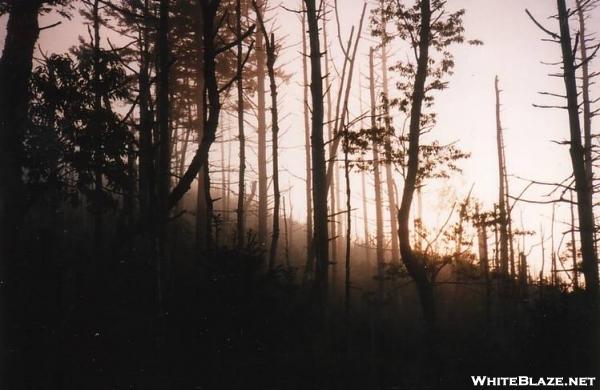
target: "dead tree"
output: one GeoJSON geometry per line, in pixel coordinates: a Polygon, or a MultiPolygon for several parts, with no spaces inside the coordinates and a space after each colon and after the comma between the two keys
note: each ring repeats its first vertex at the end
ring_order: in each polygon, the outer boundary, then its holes
{"type": "Polygon", "coordinates": [[[306,38],[306,20],[305,11],[303,11],[301,23],[302,27],[302,56],[303,78],[303,104],[305,144],[305,168],[306,184],[305,188],[306,204],[306,260],[304,276],[305,281],[312,276],[314,269],[314,256],[312,247],[313,231],[313,225],[312,220],[313,216],[312,201],[312,166],[311,155],[310,132],[309,109],[308,93],[309,89],[308,78],[308,66],[307,62],[308,52],[306,38]]]}
{"type": "MultiPolygon", "coordinates": [[[[544,27],[527,11],[532,20],[554,41],[560,44],[562,56],[562,77],[564,82],[569,120],[570,142],[569,140],[571,162],[575,181],[575,189],[577,197],[577,205],[579,220],[579,231],[582,260],[582,268],[586,283],[586,290],[590,303],[596,306],[599,285],[598,264],[594,248],[594,228],[593,205],[590,189],[593,185],[589,181],[589,176],[586,169],[585,149],[582,143],[582,136],[579,112],[578,92],[576,74],[576,69],[582,66],[582,62],[576,63],[575,53],[577,48],[573,46],[569,22],[569,18],[572,13],[567,9],[565,0],[557,0],[557,4],[559,27],[559,33],[552,32],[544,27]]],[[[590,61],[597,52],[598,47],[595,52],[587,57],[586,61],[590,61]]]]}
{"type": "MultiPolygon", "coordinates": [[[[586,35],[586,26],[587,12],[598,5],[597,1],[588,1],[576,0],[577,13],[579,24],[579,43],[581,67],[581,91],[583,114],[584,145],[585,155],[585,166],[587,175],[589,196],[593,199],[594,191],[593,180],[594,182],[592,151],[593,147],[591,130],[592,118],[595,114],[591,108],[590,87],[592,78],[599,76],[598,72],[590,74],[589,67],[589,63],[592,58],[588,52],[590,39],[586,35]]],[[[595,254],[597,257],[597,246],[594,244],[595,254]]],[[[595,220],[593,214],[591,220],[595,220]]],[[[596,48],[598,47],[598,43],[596,43],[596,48]]]]}
{"type": "Polygon", "coordinates": [[[321,68],[321,52],[319,34],[319,10],[316,9],[316,0],[304,0],[306,11],[310,48],[312,110],[311,142],[312,162],[312,172],[313,186],[312,190],[313,202],[314,239],[313,244],[316,261],[315,286],[323,303],[326,296],[329,264],[328,238],[327,192],[328,192],[323,131],[323,80],[321,68]]]}
{"type": "MultiPolygon", "coordinates": [[[[391,232],[391,259],[394,263],[399,260],[399,248],[397,232],[397,219],[396,221],[397,206],[395,196],[395,185],[392,168],[392,148],[390,139],[392,128],[389,106],[389,92],[387,70],[388,72],[387,57],[387,42],[384,34],[382,34],[381,47],[381,64],[383,95],[383,110],[385,129],[384,147],[385,159],[385,166],[386,184],[391,232]]],[[[385,15],[383,11],[383,0],[381,4],[382,29],[385,30],[387,24],[385,15]]]]}
{"type": "MultiPolygon", "coordinates": [[[[377,139],[374,135],[372,149],[374,176],[375,198],[376,220],[376,251],[377,271],[380,294],[382,289],[384,266],[384,247],[383,224],[382,196],[381,191],[379,144],[377,139]]],[[[374,55],[372,47],[369,53],[369,69],[370,89],[371,119],[371,130],[376,133],[377,125],[376,97],[375,92],[374,55]]]]}
{"type": "MultiPolygon", "coordinates": [[[[322,21],[324,48],[325,79],[327,114],[327,126],[329,145],[329,159],[331,162],[333,158],[332,149],[332,142],[334,137],[333,130],[333,125],[331,88],[332,86],[330,74],[330,67],[329,44],[327,31],[327,19],[325,16],[322,21]]],[[[335,275],[338,254],[337,225],[337,203],[336,184],[338,184],[335,175],[330,187],[330,212],[330,234],[332,238],[331,243],[331,261],[333,264],[333,275],[332,279],[335,283],[336,278],[335,275]]],[[[323,3],[324,8],[323,13],[327,15],[327,3],[323,3]]]]}
{"type": "Polygon", "coordinates": [[[279,156],[278,145],[279,125],[277,101],[277,89],[275,64],[277,57],[277,45],[275,41],[275,37],[273,33],[269,34],[266,29],[263,17],[261,10],[256,1],[252,0],[256,13],[259,27],[264,39],[267,59],[266,62],[269,81],[271,101],[272,150],[273,178],[273,195],[274,199],[273,206],[272,238],[269,251],[269,270],[273,270],[275,266],[276,260],[277,247],[280,233],[279,220],[280,199],[281,197],[279,186],[279,156]]]}
{"type": "MultiPolygon", "coordinates": [[[[255,35],[256,49],[255,54],[256,58],[257,92],[257,121],[258,143],[257,147],[258,169],[258,241],[259,245],[266,245],[267,237],[268,201],[267,155],[266,136],[266,119],[265,88],[265,52],[263,35],[258,28],[255,35]]],[[[261,11],[265,6],[265,0],[260,0],[256,3],[261,11]]]]}
{"type": "Polygon", "coordinates": [[[245,142],[244,119],[244,102],[243,79],[244,64],[243,53],[243,42],[241,38],[242,32],[242,19],[241,0],[237,0],[236,5],[236,37],[238,40],[236,58],[238,78],[237,79],[237,110],[238,128],[239,150],[239,166],[238,189],[236,231],[237,245],[240,249],[244,247],[245,236],[246,232],[245,223],[245,208],[244,204],[245,194],[245,180],[246,158],[245,154],[246,150],[245,142]]]}
{"type": "Polygon", "coordinates": [[[498,161],[499,182],[498,207],[499,214],[498,217],[498,224],[500,236],[500,273],[504,279],[504,283],[508,281],[509,269],[509,254],[508,243],[509,239],[508,234],[507,211],[505,184],[505,174],[506,176],[503,148],[503,140],[502,127],[500,117],[500,93],[498,77],[496,75],[494,83],[496,100],[495,106],[496,118],[496,134],[498,161]]]}
{"type": "Polygon", "coordinates": [[[575,231],[576,231],[575,217],[573,197],[573,192],[574,191],[570,190],[570,216],[571,226],[570,230],[571,236],[571,253],[572,257],[573,277],[573,286],[574,290],[579,289],[578,270],[577,257],[577,248],[575,231]]]}

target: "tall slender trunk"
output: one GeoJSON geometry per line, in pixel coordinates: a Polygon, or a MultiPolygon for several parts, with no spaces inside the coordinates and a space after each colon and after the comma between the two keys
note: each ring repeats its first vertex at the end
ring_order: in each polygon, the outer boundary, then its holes
{"type": "MultiPolygon", "coordinates": [[[[332,143],[334,137],[333,130],[332,104],[331,89],[332,86],[330,74],[330,59],[329,44],[327,30],[327,18],[322,18],[324,54],[326,92],[327,116],[327,126],[329,145],[329,160],[331,161],[335,158],[333,154],[332,143]]],[[[330,233],[332,238],[331,243],[331,261],[333,264],[332,271],[333,275],[332,279],[334,283],[336,279],[335,275],[337,267],[338,248],[337,231],[337,206],[336,181],[334,177],[331,184],[329,196],[330,198],[330,233]]],[[[325,2],[323,13],[327,14],[327,5],[325,2]]]]}
{"type": "MultiPolygon", "coordinates": [[[[595,6],[592,4],[585,5],[582,0],[576,0],[576,4],[578,13],[579,29],[580,38],[579,41],[581,68],[581,87],[583,115],[584,144],[585,164],[589,196],[593,201],[594,189],[593,182],[594,178],[593,173],[593,159],[592,155],[593,143],[591,129],[593,113],[592,115],[590,96],[590,82],[588,48],[588,43],[586,37],[586,15],[584,9],[587,6],[595,6]]],[[[594,238],[594,255],[598,257],[596,240],[594,238]]],[[[592,220],[595,221],[592,210],[592,220]]]]}
{"type": "Polygon", "coordinates": [[[344,170],[346,197],[346,226],[345,269],[345,311],[346,315],[349,315],[350,307],[351,293],[351,227],[351,197],[350,174],[350,165],[348,145],[348,129],[347,126],[344,130],[344,170]]]}
{"type": "Polygon", "coordinates": [[[314,253],[312,245],[313,233],[313,225],[312,220],[313,216],[312,203],[312,166],[311,155],[310,132],[309,111],[308,92],[309,88],[308,79],[308,66],[307,62],[308,52],[306,38],[306,17],[304,12],[302,15],[302,55],[303,77],[303,106],[305,137],[305,157],[306,167],[305,171],[306,179],[306,225],[306,261],[304,277],[305,281],[312,276],[314,269],[314,253]]]}
{"type": "Polygon", "coordinates": [[[400,208],[398,213],[399,236],[401,256],[409,274],[415,282],[422,306],[424,319],[430,328],[435,324],[435,312],[434,289],[428,274],[428,267],[421,258],[415,256],[411,247],[409,224],[410,211],[417,180],[417,175],[419,167],[419,149],[421,126],[421,114],[423,101],[425,97],[425,84],[428,70],[430,37],[431,9],[429,0],[421,0],[420,5],[421,15],[417,67],[413,87],[410,117],[408,156],[405,184],[400,208]]]}
{"type": "MultiPolygon", "coordinates": [[[[379,146],[378,142],[374,136],[372,148],[373,163],[374,171],[375,203],[376,215],[376,251],[377,271],[380,299],[383,293],[384,269],[384,244],[383,221],[382,198],[381,188],[379,146]]],[[[369,67],[370,93],[371,115],[371,129],[375,132],[377,128],[376,109],[375,83],[374,66],[374,53],[371,47],[369,54],[369,67]]]]}
{"type": "Polygon", "coordinates": [[[586,283],[586,291],[592,303],[596,306],[599,286],[598,265],[594,249],[594,227],[592,198],[590,194],[591,183],[588,182],[588,177],[585,166],[585,151],[581,141],[581,133],[577,86],[575,70],[575,60],[571,41],[569,23],[569,14],[564,0],[557,0],[558,16],[560,27],[560,34],[563,68],[563,77],[565,85],[569,117],[570,139],[570,154],[575,181],[579,219],[579,226],[583,271],[586,283]]]}
{"type": "Polygon", "coordinates": [[[171,180],[171,139],[170,116],[169,85],[169,44],[168,40],[169,28],[169,0],[161,0],[159,6],[159,19],[157,35],[157,48],[158,52],[157,69],[157,116],[159,140],[158,165],[158,217],[155,222],[157,231],[157,256],[156,261],[157,291],[157,302],[159,313],[164,313],[164,286],[167,261],[167,247],[168,233],[167,222],[170,208],[168,202],[171,180]]]}
{"type": "Polygon", "coordinates": [[[143,12],[145,19],[141,29],[139,46],[140,54],[140,68],[138,77],[139,99],[138,103],[140,120],[139,129],[139,197],[141,216],[142,220],[148,222],[153,221],[154,217],[153,214],[155,201],[154,200],[154,169],[153,144],[152,130],[154,121],[150,107],[151,91],[149,70],[150,62],[150,39],[146,25],[149,11],[148,4],[149,0],[145,0],[144,5],[143,12]]]}
{"type": "Polygon", "coordinates": [[[498,77],[496,75],[494,84],[495,90],[495,95],[496,99],[495,104],[496,126],[497,153],[498,157],[499,187],[498,203],[499,213],[498,221],[500,236],[500,272],[503,279],[503,284],[505,288],[507,287],[509,272],[509,250],[508,243],[509,239],[508,235],[507,218],[505,182],[505,165],[503,149],[503,142],[502,129],[500,117],[500,93],[498,77]]]}
{"type": "Polygon", "coordinates": [[[268,75],[271,100],[272,151],[273,177],[273,194],[274,198],[272,232],[272,238],[269,251],[269,270],[273,270],[276,262],[277,249],[280,232],[279,213],[281,196],[279,186],[279,166],[278,145],[279,123],[278,118],[277,95],[277,87],[275,71],[275,63],[277,58],[275,37],[273,33],[269,35],[266,29],[261,9],[255,1],[255,9],[259,26],[259,31],[263,34],[267,58],[266,62],[268,75]]]}
{"type": "Polygon", "coordinates": [[[321,67],[321,52],[319,34],[318,12],[316,8],[316,0],[304,0],[306,7],[309,37],[311,72],[312,120],[311,141],[313,186],[312,190],[313,202],[314,240],[313,244],[316,258],[315,288],[319,291],[322,305],[327,295],[327,289],[329,261],[328,243],[329,239],[328,233],[327,192],[326,164],[323,131],[323,81],[321,67]]]}
{"type": "MultiPolygon", "coordinates": [[[[266,120],[265,87],[265,62],[266,60],[263,36],[261,30],[257,29],[255,35],[256,75],[257,73],[257,118],[258,146],[257,152],[258,162],[258,241],[259,245],[266,245],[267,237],[268,201],[267,171],[266,120]]],[[[262,10],[265,4],[265,0],[257,0],[258,9],[262,10]]]]}
{"type": "MultiPolygon", "coordinates": [[[[98,119],[92,122],[92,132],[97,142],[101,143],[102,135],[102,126],[98,121],[101,115],[102,105],[102,96],[100,90],[100,31],[99,8],[99,0],[95,0],[92,7],[93,43],[92,41],[93,53],[93,66],[92,85],[94,97],[93,106],[94,116],[98,119]]],[[[93,218],[93,224],[94,250],[96,259],[95,266],[97,267],[102,258],[102,251],[104,235],[104,224],[103,220],[104,214],[102,201],[103,197],[103,176],[101,168],[103,161],[102,151],[101,145],[97,144],[94,156],[94,190],[95,196],[93,218]]]]}
{"type": "MultiPolygon", "coordinates": [[[[387,44],[382,37],[381,48],[381,66],[382,76],[383,98],[383,110],[386,135],[384,139],[385,164],[386,186],[388,198],[388,203],[391,233],[391,259],[394,263],[399,260],[399,248],[397,230],[397,222],[396,218],[397,208],[395,196],[395,185],[392,168],[392,157],[391,136],[390,132],[392,128],[391,122],[391,118],[389,110],[389,97],[387,55],[387,44]]],[[[381,2],[383,30],[385,30],[386,23],[384,13],[383,0],[381,2]]]]}
{"type": "MultiPolygon", "coordinates": [[[[241,1],[237,0],[236,5],[236,36],[238,40],[237,49],[237,71],[239,76],[237,80],[237,93],[238,105],[237,105],[239,149],[239,168],[238,189],[237,212],[237,225],[236,223],[237,244],[238,248],[243,248],[245,239],[245,212],[244,208],[245,192],[245,174],[246,164],[245,149],[244,116],[243,78],[243,49],[241,37],[242,33],[241,22],[241,1]]],[[[259,161],[260,161],[260,152],[261,144],[259,140],[259,161]]],[[[259,139],[261,130],[259,125],[259,139]]]]}

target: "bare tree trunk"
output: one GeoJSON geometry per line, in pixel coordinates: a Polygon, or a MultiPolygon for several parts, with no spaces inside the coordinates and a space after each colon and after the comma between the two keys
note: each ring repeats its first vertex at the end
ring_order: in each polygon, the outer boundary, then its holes
{"type": "Polygon", "coordinates": [[[167,222],[170,208],[168,202],[171,181],[171,138],[169,88],[169,44],[168,40],[169,24],[169,0],[161,0],[159,7],[159,19],[157,37],[157,49],[158,53],[157,68],[157,116],[159,140],[158,161],[158,217],[155,222],[157,234],[157,256],[156,260],[157,284],[157,300],[158,310],[161,315],[164,311],[164,281],[167,259],[167,245],[168,235],[167,222]]]}
{"type": "Polygon", "coordinates": [[[575,181],[579,219],[579,225],[583,271],[586,283],[586,291],[591,301],[596,306],[597,302],[599,280],[598,271],[598,265],[594,249],[594,227],[592,198],[590,194],[591,183],[588,182],[588,177],[585,166],[585,151],[581,141],[581,134],[577,86],[575,70],[575,60],[571,41],[569,23],[569,15],[566,7],[565,0],[557,0],[558,16],[560,27],[560,37],[562,53],[563,71],[563,76],[566,90],[570,132],[570,153],[575,181]]]}
{"type": "MultiPolygon", "coordinates": [[[[581,0],[576,0],[576,4],[578,13],[579,27],[579,41],[581,68],[581,89],[582,97],[583,119],[584,140],[585,162],[585,166],[587,178],[589,196],[593,201],[594,189],[593,182],[594,178],[593,173],[593,159],[592,155],[593,141],[591,132],[592,118],[594,115],[591,110],[590,91],[590,81],[589,64],[588,47],[588,43],[586,37],[586,15],[583,7],[589,6],[593,7],[594,4],[586,4],[581,0]]],[[[597,259],[597,246],[595,243],[594,248],[594,253],[597,259]]],[[[592,210],[592,221],[595,221],[592,210]]]]}
{"type": "MultiPolygon", "coordinates": [[[[374,173],[375,200],[376,218],[376,250],[377,274],[379,289],[379,295],[381,299],[383,292],[384,270],[384,244],[383,221],[382,199],[381,188],[380,170],[379,149],[379,143],[374,137],[372,149],[374,173]]],[[[371,128],[374,133],[377,127],[376,112],[375,80],[374,69],[374,55],[372,47],[369,53],[369,67],[370,89],[371,119],[371,128]]]]}
{"type": "Polygon", "coordinates": [[[573,197],[573,192],[574,191],[570,190],[570,212],[571,226],[570,230],[571,236],[571,252],[572,256],[573,278],[573,287],[575,290],[579,289],[578,271],[577,258],[577,247],[575,233],[576,229],[574,208],[573,197]]]}
{"type": "MultiPolygon", "coordinates": [[[[94,249],[96,260],[94,266],[97,268],[102,260],[103,245],[104,237],[104,213],[102,201],[103,197],[103,175],[101,169],[103,157],[98,149],[94,155],[94,188],[95,198],[93,215],[94,221],[94,249]]],[[[92,44],[93,52],[93,66],[92,85],[94,97],[93,108],[95,116],[99,119],[102,108],[102,96],[100,92],[100,32],[99,1],[95,0],[92,7],[93,40],[92,44]]],[[[94,121],[92,124],[91,132],[98,141],[101,139],[101,135],[102,129],[101,124],[94,121]]],[[[99,148],[101,145],[95,145],[99,148]]]]}
{"type": "MultiPolygon", "coordinates": [[[[381,42],[381,64],[383,91],[383,111],[386,135],[384,143],[384,148],[386,159],[385,166],[386,182],[391,232],[391,259],[394,263],[399,260],[399,248],[397,230],[398,230],[396,217],[397,209],[395,194],[395,185],[393,175],[391,159],[392,159],[392,150],[390,138],[390,132],[392,128],[391,123],[391,119],[389,109],[389,95],[387,70],[387,45],[384,38],[381,42]]],[[[386,25],[384,13],[383,0],[381,3],[382,14],[381,14],[384,31],[386,25]]]]}
{"type": "Polygon", "coordinates": [[[421,16],[421,26],[419,39],[417,68],[413,86],[411,111],[410,116],[408,156],[405,184],[400,208],[398,214],[399,236],[401,256],[409,274],[415,282],[422,306],[424,318],[430,329],[434,326],[436,318],[435,312],[434,289],[427,272],[427,267],[422,258],[415,256],[411,247],[410,239],[409,220],[412,201],[415,190],[419,165],[419,149],[421,126],[420,128],[422,106],[425,95],[425,85],[428,69],[430,36],[431,10],[429,0],[422,0],[420,4],[421,16]]]}
{"type": "Polygon", "coordinates": [[[269,253],[269,270],[273,270],[275,266],[278,242],[280,233],[280,223],[279,218],[280,200],[281,196],[279,186],[279,166],[278,145],[279,123],[278,118],[277,95],[277,87],[275,71],[275,63],[277,58],[275,37],[273,33],[270,34],[270,38],[265,26],[263,16],[260,8],[255,0],[253,0],[260,30],[263,35],[264,39],[267,57],[266,63],[270,89],[271,103],[272,149],[273,179],[273,194],[274,198],[272,232],[272,238],[269,253]]]}
{"type": "Polygon", "coordinates": [[[369,229],[368,208],[366,186],[366,174],[363,170],[361,173],[362,202],[363,212],[364,243],[365,249],[365,258],[368,265],[370,262],[370,250],[369,229]]]}
{"type": "Polygon", "coordinates": [[[312,276],[314,269],[314,254],[312,244],[313,234],[312,213],[313,215],[312,204],[312,168],[310,138],[309,111],[308,92],[309,87],[308,80],[308,67],[307,60],[308,54],[306,38],[305,13],[302,13],[302,54],[303,76],[303,105],[305,134],[306,184],[306,208],[307,212],[306,219],[306,263],[304,275],[305,281],[312,276]]]}
{"type": "MultiPolygon", "coordinates": [[[[239,76],[237,80],[237,98],[238,102],[237,109],[238,118],[239,158],[238,197],[237,204],[237,220],[236,229],[237,245],[240,249],[244,247],[245,233],[246,230],[245,225],[244,205],[245,195],[245,174],[246,164],[245,149],[244,116],[243,76],[243,65],[242,41],[241,37],[242,33],[241,20],[241,1],[237,0],[236,5],[236,36],[238,40],[237,47],[237,71],[239,76]]],[[[259,167],[260,165],[260,149],[261,145],[260,140],[261,135],[260,122],[259,124],[259,167]]],[[[264,122],[262,122],[263,127],[262,131],[264,132],[264,122]]],[[[257,56],[258,54],[258,44],[257,46],[257,56]]],[[[259,116],[264,115],[259,112],[259,116]]],[[[263,105],[264,103],[264,95],[263,97],[263,105]]]]}
{"type": "Polygon", "coordinates": [[[312,118],[311,144],[312,158],[313,190],[312,188],[313,202],[314,240],[313,245],[315,250],[316,262],[315,286],[321,298],[321,304],[324,304],[327,294],[327,289],[329,261],[327,198],[328,189],[327,185],[326,166],[323,132],[323,85],[321,67],[321,54],[319,34],[318,13],[315,0],[304,0],[306,7],[309,36],[310,50],[311,74],[312,118]]]}
{"type": "MultiPolygon", "coordinates": [[[[327,113],[327,127],[329,143],[329,158],[331,162],[334,158],[332,144],[334,136],[333,131],[332,103],[331,92],[332,85],[330,75],[330,68],[329,45],[327,30],[327,18],[323,18],[322,23],[324,46],[325,78],[326,85],[327,113]]],[[[330,233],[332,238],[331,243],[331,247],[332,277],[333,284],[336,280],[337,262],[338,255],[337,224],[337,202],[336,185],[339,181],[334,178],[331,183],[329,196],[330,198],[330,233]]],[[[327,3],[323,3],[324,14],[327,14],[327,3]]]]}
{"type": "Polygon", "coordinates": [[[350,167],[348,146],[348,128],[346,127],[344,131],[344,171],[346,191],[346,214],[347,218],[346,223],[346,237],[345,260],[345,312],[347,317],[350,311],[351,297],[350,291],[351,287],[351,265],[350,261],[351,251],[351,200],[350,173],[350,167]]]}
{"type": "MultiPolygon", "coordinates": [[[[267,175],[266,134],[266,118],[265,91],[265,53],[263,37],[261,31],[257,29],[255,35],[256,48],[255,52],[256,58],[257,88],[257,118],[258,148],[257,152],[258,160],[258,238],[259,245],[266,245],[267,237],[268,201],[267,175]]],[[[265,0],[257,0],[257,6],[262,10],[265,4],[265,0]]]]}
{"type": "Polygon", "coordinates": [[[503,279],[503,284],[506,289],[508,287],[509,265],[509,255],[508,240],[509,242],[507,223],[507,213],[505,183],[505,166],[503,148],[502,128],[500,118],[500,93],[498,77],[496,75],[495,80],[495,91],[496,101],[495,105],[496,119],[496,131],[499,177],[499,191],[498,200],[499,216],[498,221],[500,236],[500,273],[503,279]]]}
{"type": "MultiPolygon", "coordinates": [[[[154,119],[150,107],[150,98],[151,100],[149,67],[150,59],[150,40],[148,28],[141,28],[139,48],[140,52],[140,68],[138,77],[139,99],[138,103],[140,120],[139,133],[139,198],[142,221],[150,222],[154,220],[155,190],[154,180],[155,174],[155,167],[153,153],[153,141],[152,132],[154,119]]],[[[148,0],[144,0],[143,13],[147,20],[149,11],[148,4],[148,0]]]]}

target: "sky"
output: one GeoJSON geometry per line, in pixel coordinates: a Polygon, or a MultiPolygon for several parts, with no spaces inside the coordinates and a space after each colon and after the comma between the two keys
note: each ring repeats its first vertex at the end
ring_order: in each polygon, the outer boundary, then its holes
{"type": "MultiPolygon", "coordinates": [[[[428,137],[444,143],[455,142],[463,150],[471,153],[471,158],[460,163],[464,173],[449,180],[438,180],[428,183],[423,192],[423,217],[428,227],[435,228],[445,220],[453,202],[464,198],[473,184],[473,195],[489,208],[497,199],[498,166],[496,150],[494,76],[500,79],[503,122],[510,192],[516,196],[528,182],[519,178],[558,183],[570,175],[571,169],[568,148],[552,142],[566,139],[569,135],[566,111],[535,108],[532,104],[557,104],[556,100],[539,95],[540,91],[563,94],[564,86],[562,79],[547,76],[559,69],[540,63],[560,60],[560,46],[540,40],[546,36],[531,21],[525,13],[526,7],[548,29],[557,31],[557,20],[548,18],[555,13],[555,2],[548,0],[448,0],[448,10],[466,9],[464,20],[465,34],[468,39],[481,39],[484,46],[456,46],[451,48],[456,64],[453,75],[448,78],[449,88],[437,94],[434,110],[438,115],[438,123],[428,137]]],[[[289,83],[280,87],[281,102],[282,132],[280,139],[282,172],[281,185],[292,202],[294,218],[303,221],[305,213],[304,183],[300,178],[304,177],[304,133],[302,109],[301,28],[298,15],[285,9],[299,9],[300,0],[284,0],[268,11],[274,22],[276,35],[286,40],[278,61],[291,76],[289,83]]],[[[77,37],[86,32],[77,16],[71,21],[41,32],[39,47],[46,53],[63,52],[77,42],[77,37]]],[[[513,218],[516,227],[539,231],[543,229],[549,238],[551,207],[521,203],[514,207],[513,218]]],[[[359,86],[367,87],[368,48],[377,44],[371,38],[367,15],[360,43],[353,82],[351,114],[359,114],[359,86]]],[[[342,40],[346,42],[351,26],[358,26],[363,0],[338,0],[342,40]]],[[[330,14],[328,24],[331,57],[334,64],[341,68],[342,62],[336,32],[335,18],[330,14]]],[[[352,176],[353,206],[357,208],[354,220],[362,224],[361,191],[360,175],[352,176]]],[[[568,227],[559,222],[569,220],[569,207],[564,204],[556,206],[555,243],[568,227]]],[[[390,66],[400,56],[405,56],[403,45],[395,41],[390,44],[390,66]]],[[[549,188],[533,187],[526,194],[526,199],[543,200],[549,188]]],[[[532,274],[539,272],[541,253],[535,246],[530,256],[532,274]]],[[[367,181],[367,194],[370,200],[368,210],[371,219],[374,214],[372,180],[370,175],[367,181]]],[[[588,30],[600,25],[600,9],[593,12],[588,30]]],[[[59,19],[55,14],[43,16],[40,25],[48,25],[59,19]]],[[[4,41],[6,18],[0,18],[0,48],[4,41]]],[[[540,239],[539,233],[526,242],[526,251],[540,239]]],[[[234,132],[235,118],[223,118],[222,124],[230,123],[234,132]]],[[[393,111],[398,128],[404,118],[393,111]]],[[[388,73],[391,85],[395,81],[394,71],[388,73]]],[[[398,189],[401,193],[402,181],[397,174],[398,189]]],[[[598,71],[600,59],[590,66],[598,71]]],[[[369,93],[366,89],[361,92],[366,102],[369,93]]],[[[395,88],[390,85],[390,96],[396,96],[395,88]]],[[[598,96],[600,92],[596,86],[591,96],[598,96]]],[[[361,225],[357,230],[361,238],[363,229],[361,225]]],[[[251,172],[256,162],[249,161],[251,172]]],[[[248,159],[256,158],[251,151],[248,159]]],[[[370,231],[374,233],[374,220],[370,231]]]]}

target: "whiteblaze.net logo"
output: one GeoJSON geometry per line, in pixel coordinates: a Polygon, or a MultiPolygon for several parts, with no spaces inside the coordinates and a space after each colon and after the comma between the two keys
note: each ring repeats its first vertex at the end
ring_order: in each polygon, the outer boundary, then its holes
{"type": "Polygon", "coordinates": [[[476,376],[470,376],[474,387],[593,387],[596,382],[596,377],[532,377],[526,376],[504,377],[476,376]]]}

